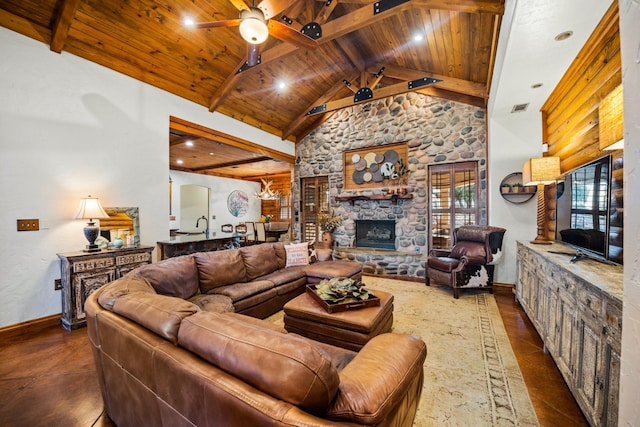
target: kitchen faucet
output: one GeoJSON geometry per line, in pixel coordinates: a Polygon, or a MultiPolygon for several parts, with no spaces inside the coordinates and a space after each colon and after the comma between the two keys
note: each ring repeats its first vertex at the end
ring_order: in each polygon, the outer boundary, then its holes
{"type": "Polygon", "coordinates": [[[198,228],[200,220],[205,220],[206,224],[205,235],[207,239],[209,236],[209,222],[207,217],[203,215],[197,219],[196,228],[198,228]]]}

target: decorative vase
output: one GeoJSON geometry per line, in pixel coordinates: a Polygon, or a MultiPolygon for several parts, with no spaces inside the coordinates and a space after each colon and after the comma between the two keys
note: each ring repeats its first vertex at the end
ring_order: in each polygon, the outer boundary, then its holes
{"type": "Polygon", "coordinates": [[[324,244],[324,248],[329,249],[333,247],[334,241],[334,237],[332,233],[328,231],[324,231],[322,234],[322,241],[324,244]]]}
{"type": "Polygon", "coordinates": [[[124,244],[123,240],[119,237],[117,237],[113,242],[113,247],[117,248],[121,248],[124,244]]]}

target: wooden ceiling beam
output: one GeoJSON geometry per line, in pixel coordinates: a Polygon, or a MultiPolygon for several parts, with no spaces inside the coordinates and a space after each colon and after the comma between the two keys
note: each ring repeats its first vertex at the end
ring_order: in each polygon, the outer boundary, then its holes
{"type": "Polygon", "coordinates": [[[455,92],[486,100],[488,97],[488,93],[484,84],[437,74],[390,65],[378,64],[369,67],[368,71],[375,74],[383,65],[385,68],[384,75],[398,80],[413,80],[424,77],[425,75],[442,81],[437,84],[438,88],[453,92],[455,92]]]}
{"type": "Polygon", "coordinates": [[[505,8],[505,0],[459,0],[455,1],[445,0],[411,0],[412,6],[429,9],[434,9],[447,10],[468,13],[488,13],[498,15],[503,15],[505,8]]]}
{"type": "Polygon", "coordinates": [[[50,45],[50,50],[57,53],[61,53],[68,35],[70,28],[80,1],[81,0],[63,0],[52,31],[53,35],[50,45]]]}
{"type": "Polygon", "coordinates": [[[311,112],[311,108],[308,112],[306,116],[313,116],[318,114],[322,114],[358,104],[361,104],[386,97],[417,90],[417,89],[408,89],[408,80],[397,84],[384,87],[373,91],[373,97],[366,100],[356,103],[353,97],[348,97],[331,101],[325,103],[324,108],[316,112],[311,112]]]}
{"type": "Polygon", "coordinates": [[[271,157],[263,156],[259,157],[247,159],[215,164],[193,168],[192,171],[197,172],[201,172],[207,170],[211,170],[223,168],[228,167],[237,166],[254,163],[265,161],[273,160],[271,157]]]}

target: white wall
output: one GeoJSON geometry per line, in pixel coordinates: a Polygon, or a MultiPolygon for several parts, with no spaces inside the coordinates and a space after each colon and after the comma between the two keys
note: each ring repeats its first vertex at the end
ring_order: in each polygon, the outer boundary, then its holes
{"type": "MultiPolygon", "coordinates": [[[[261,201],[253,196],[260,190],[260,183],[190,173],[177,171],[171,171],[170,175],[173,181],[172,204],[174,208],[173,212],[176,218],[175,223],[180,225],[180,211],[175,208],[180,206],[180,186],[187,184],[201,185],[211,189],[210,198],[210,228],[211,232],[219,233],[221,229],[221,224],[231,224],[235,225],[241,222],[255,222],[259,221],[261,214],[261,201]],[[230,194],[234,190],[244,191],[249,197],[249,206],[246,214],[240,217],[233,216],[227,207],[227,200],[230,194]]],[[[195,221],[190,228],[195,228],[195,221]]]]}
{"type": "Polygon", "coordinates": [[[619,426],[637,426],[640,422],[640,394],[638,390],[638,380],[640,376],[640,304],[640,246],[637,232],[640,228],[640,200],[638,196],[640,192],[640,101],[638,95],[640,91],[640,33],[637,26],[640,21],[640,2],[636,0],[619,0],[623,89],[624,93],[624,134],[625,140],[624,199],[625,203],[624,222],[625,231],[624,242],[624,284],[620,398],[619,426]]]}
{"type": "Polygon", "coordinates": [[[529,157],[541,157],[541,120],[538,113],[538,119],[531,119],[535,114],[517,112],[518,116],[505,120],[499,116],[489,121],[488,133],[489,137],[488,164],[489,224],[502,227],[507,229],[503,242],[503,259],[496,267],[494,280],[499,283],[516,284],[516,241],[521,240],[527,241],[534,239],[537,233],[537,198],[533,197],[527,202],[520,204],[512,203],[501,196],[499,187],[503,178],[513,172],[521,172],[523,165],[529,157]]]}
{"type": "Polygon", "coordinates": [[[209,113],[205,108],[95,64],[65,53],[55,55],[46,45],[0,27],[0,181],[0,327],[61,313],[61,293],[54,290],[54,279],[61,277],[56,253],[79,250],[86,245],[82,230],[84,222],[71,219],[77,208],[80,198],[90,194],[101,198],[103,206],[138,206],[140,210],[140,231],[142,244],[150,245],[169,236],[168,198],[169,164],[169,117],[174,116],[264,145],[288,154],[294,154],[293,144],[222,115],[209,113]],[[40,218],[42,230],[35,232],[16,232],[16,219],[40,218]]]}

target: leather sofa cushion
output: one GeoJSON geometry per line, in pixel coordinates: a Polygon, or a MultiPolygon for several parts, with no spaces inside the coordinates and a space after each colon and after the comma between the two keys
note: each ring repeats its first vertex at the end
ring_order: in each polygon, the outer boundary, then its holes
{"type": "Polygon", "coordinates": [[[273,282],[266,280],[256,280],[246,283],[239,283],[227,286],[216,288],[212,291],[213,293],[227,296],[231,299],[233,303],[257,294],[260,294],[274,288],[273,282]]]}
{"type": "Polygon", "coordinates": [[[98,301],[101,307],[112,311],[116,299],[123,295],[135,292],[139,292],[156,293],[152,286],[146,281],[138,278],[132,275],[125,275],[125,276],[117,280],[102,288],[102,292],[99,294],[98,301]]]}
{"type": "Polygon", "coordinates": [[[459,259],[463,256],[478,258],[482,258],[486,259],[487,255],[484,243],[468,241],[458,241],[451,251],[450,257],[459,259]]]}
{"type": "Polygon", "coordinates": [[[279,269],[278,260],[275,251],[274,245],[270,244],[260,244],[256,245],[246,246],[239,250],[243,258],[246,271],[246,281],[250,281],[258,277],[263,276],[279,269]]]}
{"type": "Polygon", "coordinates": [[[183,300],[179,298],[144,292],[135,292],[120,296],[115,302],[113,306],[113,311],[118,314],[131,320],[145,327],[160,336],[176,344],[178,340],[178,331],[183,319],[196,313],[200,310],[198,306],[188,301],[183,300]]]}
{"type": "Polygon", "coordinates": [[[144,265],[135,269],[132,273],[150,283],[157,293],[164,295],[172,296],[184,299],[188,299],[194,295],[199,291],[199,284],[198,271],[193,256],[188,255],[168,259],[152,264],[144,265]]]}
{"type": "Polygon", "coordinates": [[[224,250],[195,254],[194,257],[198,271],[200,283],[200,292],[207,293],[211,290],[218,287],[246,281],[246,273],[243,258],[239,250],[224,250]]]}
{"type": "Polygon", "coordinates": [[[278,269],[282,269],[285,268],[286,262],[286,252],[284,248],[285,243],[281,242],[274,242],[276,243],[271,243],[272,247],[273,247],[276,254],[277,264],[278,262],[278,269]]]}
{"type": "Polygon", "coordinates": [[[331,363],[328,357],[308,340],[282,333],[245,321],[237,316],[200,312],[184,320],[178,335],[178,344],[263,392],[313,413],[322,413],[333,400],[338,390],[339,378],[337,370],[331,363]]]}

